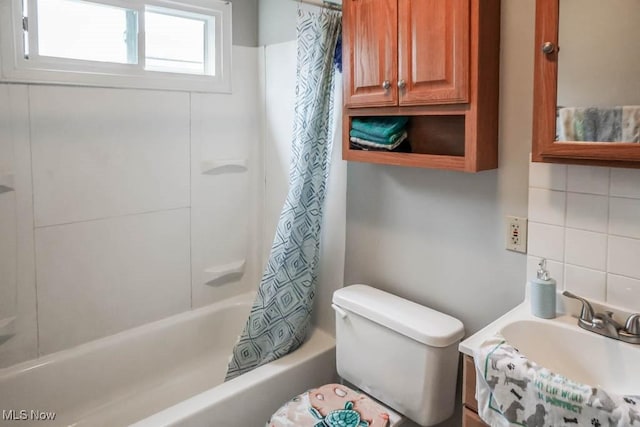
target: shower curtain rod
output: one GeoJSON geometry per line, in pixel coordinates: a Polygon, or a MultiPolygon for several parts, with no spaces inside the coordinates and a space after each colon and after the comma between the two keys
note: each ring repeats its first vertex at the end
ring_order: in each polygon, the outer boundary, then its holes
{"type": "Polygon", "coordinates": [[[297,0],[298,2],[312,5],[333,10],[341,11],[343,9],[342,8],[341,4],[335,3],[330,1],[322,0],[297,0]]]}

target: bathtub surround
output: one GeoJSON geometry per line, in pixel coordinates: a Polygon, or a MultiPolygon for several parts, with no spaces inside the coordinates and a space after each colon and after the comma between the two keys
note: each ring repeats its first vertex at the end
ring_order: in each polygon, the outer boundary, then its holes
{"type": "Polygon", "coordinates": [[[258,294],[245,328],[234,350],[227,375],[227,380],[281,357],[298,348],[305,341],[311,326],[311,317],[317,280],[323,207],[330,164],[333,135],[333,113],[334,73],[333,57],[338,36],[341,30],[341,14],[334,12],[325,13],[300,11],[298,21],[298,46],[296,84],[296,99],[289,190],[278,224],[270,255],[258,290],[258,294]]]}
{"type": "Polygon", "coordinates": [[[531,163],[529,183],[529,240],[527,274],[530,278],[540,257],[548,257],[548,267],[551,273],[558,281],[558,290],[567,290],[586,298],[604,302],[634,312],[640,311],[640,268],[638,261],[640,254],[640,170],[572,165],[531,163]]]}
{"type": "Polygon", "coordinates": [[[9,231],[0,230],[0,252],[11,250],[0,262],[0,319],[15,317],[8,340],[0,339],[0,368],[7,366],[214,301],[218,297],[244,292],[260,276],[259,253],[261,186],[247,176],[261,176],[260,155],[253,142],[257,139],[255,96],[257,88],[257,0],[236,0],[233,18],[236,43],[252,47],[233,47],[237,94],[226,96],[204,94],[200,97],[210,101],[202,112],[192,99],[196,94],[174,92],[0,84],[0,184],[6,174],[11,175],[14,191],[0,193],[0,222],[9,231]],[[199,170],[200,157],[192,166],[189,156],[192,148],[227,156],[221,136],[236,142],[234,150],[245,151],[250,170],[241,177],[217,179],[232,183],[227,191],[211,187],[212,177],[208,177],[209,188],[195,187],[202,176],[191,177],[189,172],[199,170]],[[245,276],[217,289],[206,289],[195,275],[211,265],[241,258],[247,258],[245,276]],[[210,105],[225,105],[226,121],[241,122],[242,133],[220,127],[206,136],[200,134],[194,118],[198,114],[206,120],[212,117],[210,105]],[[222,219],[232,217],[234,221],[200,227],[189,218],[203,212],[202,205],[219,203],[222,199],[229,199],[218,212],[222,219]],[[192,236],[213,235],[216,240],[233,240],[224,256],[191,243],[192,236]],[[251,205],[229,197],[238,188],[253,195],[251,205]],[[239,229],[238,241],[244,232],[251,245],[228,238],[235,226],[239,229]],[[104,235],[104,246],[95,242],[104,235]]]}
{"type": "MultiPolygon", "coordinates": [[[[286,195],[295,97],[296,41],[258,48],[233,46],[234,79],[232,95],[52,86],[0,84],[0,174],[12,171],[15,191],[0,193],[0,213],[3,224],[16,224],[0,243],[1,249],[17,247],[0,262],[0,310],[15,318],[14,335],[0,346],[0,368],[111,333],[192,308],[201,307],[256,287],[286,195]],[[151,239],[163,239],[168,246],[146,248],[152,252],[130,254],[127,233],[116,232],[109,246],[93,247],[98,253],[83,253],[78,245],[100,234],[99,227],[121,227],[135,222],[137,214],[152,218],[170,209],[164,220],[172,222],[149,230],[151,239]],[[76,165],[67,172],[58,164],[41,156],[37,162],[43,170],[32,171],[31,127],[46,126],[62,147],[77,153],[78,161],[101,167],[92,169],[76,165]],[[82,262],[94,258],[94,266],[107,274],[78,277],[58,267],[55,280],[48,280],[49,266],[68,265],[63,253],[47,253],[54,236],[63,236],[69,249],[82,256],[72,264],[90,271],[82,262]],[[157,99],[179,100],[179,105],[161,107],[167,112],[155,129],[122,128],[115,118],[122,104],[130,114],[150,121],[143,113],[154,113],[157,99]],[[112,269],[128,254],[132,260],[139,256],[160,262],[171,275],[182,279],[170,284],[160,273],[128,261],[128,270],[136,277],[118,277],[117,292],[106,279],[116,274],[112,269]],[[204,270],[236,264],[246,258],[244,276],[233,275],[221,286],[206,285],[204,270]],[[229,169],[220,173],[202,174],[203,163],[218,159],[245,162],[249,170],[229,169]],[[70,199],[52,200],[40,190],[41,202],[33,211],[33,175],[39,175],[39,182],[70,199]],[[176,238],[165,234],[166,227],[182,224],[185,210],[190,231],[184,238],[184,224],[176,248],[169,247],[176,238]],[[97,152],[87,151],[94,137],[89,126],[77,120],[77,116],[91,121],[105,145],[97,152]],[[160,138],[158,147],[153,146],[150,135],[162,135],[179,120],[182,124],[173,141],[160,138]],[[52,187],[46,177],[60,173],[73,188],[52,187]],[[182,144],[178,167],[166,165],[168,153],[182,144]],[[43,258],[38,261],[38,278],[49,284],[40,286],[36,282],[35,233],[43,258]],[[93,114],[66,105],[71,99],[83,102],[93,114]],[[45,122],[50,114],[64,117],[64,111],[75,111],[59,123],[45,122]],[[149,172],[167,187],[167,193],[149,181],[149,172]],[[86,193],[101,209],[75,199],[86,193]],[[115,111],[99,107],[103,98],[113,101],[115,111]],[[96,188],[97,174],[106,174],[111,179],[96,188]],[[74,237],[77,227],[89,230],[89,235],[74,237]],[[37,108],[29,102],[31,93],[39,100],[37,108]],[[53,325],[59,318],[70,330],[53,325]],[[139,201],[131,197],[131,191],[144,195],[139,201]],[[34,211],[42,222],[34,229],[34,211]],[[119,132],[120,138],[108,139],[112,131],[119,132]],[[63,306],[55,307],[52,300],[63,301],[63,306]],[[126,107],[130,98],[141,98],[126,107]],[[169,182],[165,173],[179,180],[169,182]],[[82,213],[70,210],[80,205],[82,213]],[[39,338],[47,345],[39,349],[39,338]],[[42,94],[56,96],[48,101],[42,94]],[[64,137],[67,130],[74,139],[64,137]],[[191,240],[186,250],[183,242],[191,240]],[[127,160],[134,156],[139,163],[127,160]],[[73,304],[75,297],[83,303],[73,304]]],[[[330,306],[332,292],[343,284],[344,270],[346,191],[346,164],[336,150],[328,184],[333,195],[326,202],[314,322],[332,335],[334,318],[330,306]]],[[[234,31],[248,32],[240,28],[249,23],[234,6],[234,31]]],[[[38,127],[41,150],[51,152],[53,144],[38,127]]]]}
{"type": "Polygon", "coordinates": [[[15,211],[15,260],[6,265],[0,261],[0,318],[15,315],[15,335],[0,345],[0,368],[67,348],[255,289],[262,266],[262,156],[259,142],[258,67],[262,48],[233,46],[234,93],[230,95],[147,90],[31,85],[0,84],[2,174],[5,169],[12,171],[15,191],[0,194],[0,222],[9,221],[15,211]],[[207,285],[203,271],[245,260],[244,274],[227,277],[223,284],[207,285]],[[217,160],[243,160],[248,168],[215,174],[202,174],[202,162],[217,160]]]}

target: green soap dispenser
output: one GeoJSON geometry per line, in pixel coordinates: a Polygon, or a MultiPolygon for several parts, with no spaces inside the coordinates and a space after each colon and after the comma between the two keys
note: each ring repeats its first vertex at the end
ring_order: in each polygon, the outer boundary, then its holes
{"type": "Polygon", "coordinates": [[[539,268],[537,272],[537,277],[530,281],[530,289],[531,311],[534,316],[547,319],[551,319],[556,317],[556,281],[550,277],[549,273],[546,268],[546,259],[543,258],[539,263],[539,268]]]}

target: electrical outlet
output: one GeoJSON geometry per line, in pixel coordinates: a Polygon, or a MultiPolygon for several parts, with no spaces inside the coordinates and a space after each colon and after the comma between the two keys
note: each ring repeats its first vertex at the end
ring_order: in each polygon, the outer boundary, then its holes
{"type": "Polygon", "coordinates": [[[522,253],[527,253],[527,218],[507,216],[506,221],[507,228],[506,233],[506,249],[522,253]]]}

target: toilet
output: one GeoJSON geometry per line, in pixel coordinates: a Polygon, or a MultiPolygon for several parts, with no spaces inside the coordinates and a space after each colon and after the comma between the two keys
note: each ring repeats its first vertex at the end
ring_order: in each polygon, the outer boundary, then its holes
{"type": "Polygon", "coordinates": [[[409,419],[421,426],[435,425],[450,417],[454,412],[458,362],[458,344],[464,334],[463,325],[458,319],[366,285],[351,285],[338,290],[333,294],[332,306],[336,313],[336,362],[339,376],[351,385],[335,384],[322,385],[295,397],[273,414],[266,427],[298,426],[396,427],[409,419]]]}

